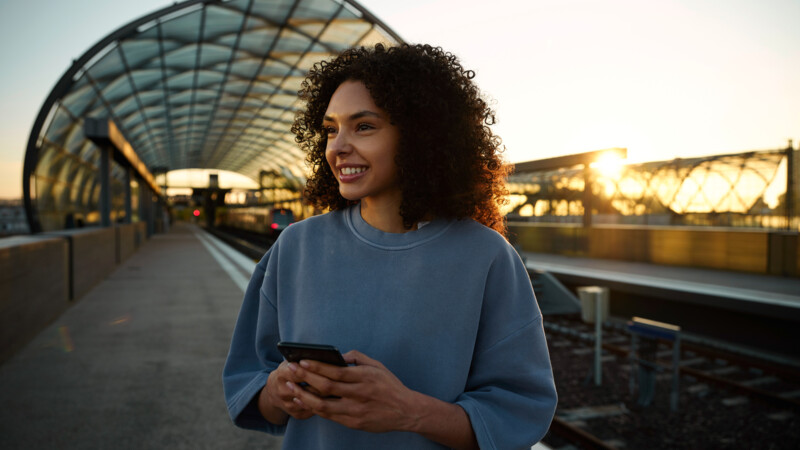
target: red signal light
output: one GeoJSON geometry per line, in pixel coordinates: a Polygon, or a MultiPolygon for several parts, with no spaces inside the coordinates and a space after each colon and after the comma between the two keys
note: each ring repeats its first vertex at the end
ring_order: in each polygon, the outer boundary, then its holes
{"type": "Polygon", "coordinates": [[[272,229],[278,229],[279,225],[276,223],[272,223],[271,226],[272,229]]]}
{"type": "Polygon", "coordinates": [[[193,212],[193,214],[195,217],[199,217],[200,213],[199,209],[195,209],[193,212]]]}

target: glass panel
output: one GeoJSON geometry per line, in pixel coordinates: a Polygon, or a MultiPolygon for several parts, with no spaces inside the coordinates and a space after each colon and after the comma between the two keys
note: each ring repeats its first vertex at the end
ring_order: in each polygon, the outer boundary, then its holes
{"type": "Polygon", "coordinates": [[[136,100],[133,96],[119,103],[114,105],[114,114],[120,121],[124,122],[130,115],[138,110],[139,106],[136,100]]]}
{"type": "Polygon", "coordinates": [[[273,105],[277,105],[284,108],[289,106],[293,104],[297,96],[277,94],[270,98],[269,102],[273,105]]]}
{"type": "Polygon", "coordinates": [[[162,60],[161,56],[162,48],[165,56],[171,52],[182,47],[184,45],[182,42],[171,40],[162,41],[160,48],[156,43],[152,50],[157,54],[151,59],[147,60],[138,66],[137,70],[149,69],[148,70],[154,69],[162,70],[162,60]]]}
{"type": "Polygon", "coordinates": [[[285,91],[294,92],[298,92],[304,79],[303,77],[287,77],[283,82],[282,87],[285,91]]]}
{"type": "Polygon", "coordinates": [[[45,134],[48,139],[54,142],[61,142],[72,127],[74,122],[71,116],[68,114],[64,108],[58,107],[45,134]]]}
{"type": "MultiPolygon", "coordinates": [[[[239,48],[252,54],[261,56],[269,50],[278,33],[278,28],[272,25],[266,25],[262,22],[252,18],[248,22],[248,31],[243,33],[239,44],[239,48]]],[[[234,40],[230,40],[230,42],[225,42],[227,38],[220,41],[233,46],[234,40]]]]}
{"type": "Polygon", "coordinates": [[[174,107],[182,106],[187,105],[191,103],[193,91],[191,90],[185,90],[180,92],[171,94],[169,98],[169,104],[174,107]]]}
{"type": "Polygon", "coordinates": [[[191,43],[170,52],[165,55],[166,67],[170,69],[174,69],[180,71],[194,69],[197,63],[197,53],[198,45],[195,43],[191,43]]]}
{"type": "MultiPolygon", "coordinates": [[[[224,74],[219,72],[204,70],[200,70],[198,77],[198,87],[208,87],[212,89],[216,89],[215,85],[221,83],[222,79],[224,78],[224,74]]],[[[172,85],[170,82],[170,88],[172,85]]]]}
{"type": "Polygon", "coordinates": [[[293,18],[327,18],[333,16],[336,11],[340,6],[339,4],[331,0],[303,0],[293,13],[293,18]]]}
{"type": "Polygon", "coordinates": [[[272,77],[277,76],[282,78],[288,74],[292,71],[292,67],[285,62],[271,59],[266,61],[262,67],[259,77],[272,77]]]}
{"type": "Polygon", "coordinates": [[[242,103],[242,108],[247,111],[256,111],[264,105],[266,98],[260,98],[249,96],[247,96],[242,103]]]}
{"type": "Polygon", "coordinates": [[[163,75],[161,69],[151,69],[147,70],[138,70],[131,72],[131,76],[136,87],[137,91],[141,92],[145,91],[162,89],[161,83],[163,75]]]}
{"type": "Polygon", "coordinates": [[[146,118],[151,119],[157,117],[162,117],[167,110],[163,105],[159,105],[155,106],[151,106],[142,110],[146,118]]]}
{"type": "Polygon", "coordinates": [[[284,29],[274,49],[275,52],[302,53],[311,45],[311,39],[301,34],[288,29],[284,29]]]}
{"type": "Polygon", "coordinates": [[[63,146],[65,150],[71,153],[75,154],[82,144],[85,137],[84,133],[83,126],[76,123],[76,124],[67,135],[63,146]]]}
{"type": "Polygon", "coordinates": [[[204,37],[205,41],[212,41],[221,36],[231,34],[237,34],[241,28],[244,18],[242,14],[225,8],[218,7],[210,4],[206,9],[206,17],[204,37]]]}
{"type": "Polygon", "coordinates": [[[307,53],[302,56],[302,60],[297,63],[297,68],[301,74],[305,74],[314,64],[320,61],[332,59],[331,55],[327,53],[307,53]]]}
{"type": "Polygon", "coordinates": [[[85,85],[84,87],[77,90],[72,91],[64,97],[61,102],[64,107],[68,108],[71,113],[75,116],[79,116],[98,98],[93,88],[89,85],[85,85]]]}
{"type": "MultiPolygon", "coordinates": [[[[370,23],[358,20],[340,18],[333,21],[331,24],[320,37],[321,41],[334,48],[338,51],[354,46],[366,33],[370,31],[371,25],[370,23]]],[[[343,12],[348,10],[344,9],[343,12]]]]}
{"type": "Polygon", "coordinates": [[[133,70],[153,59],[157,60],[160,51],[157,39],[146,39],[138,38],[133,40],[125,40],[120,43],[122,53],[124,55],[129,68],[133,70]]]}
{"type": "Polygon", "coordinates": [[[227,63],[231,56],[232,52],[230,48],[208,43],[202,44],[200,66],[206,68],[221,63],[227,63]]]}
{"type": "Polygon", "coordinates": [[[99,88],[102,89],[111,80],[112,80],[124,72],[124,65],[119,55],[118,48],[115,48],[105,55],[88,70],[88,73],[92,79],[100,85],[99,88]]]}
{"type": "Polygon", "coordinates": [[[104,103],[98,101],[93,104],[91,109],[83,113],[83,117],[102,117],[108,115],[108,111],[104,103]]]}
{"type": "Polygon", "coordinates": [[[166,39],[172,39],[185,42],[195,42],[198,38],[200,27],[201,11],[197,10],[192,12],[168,21],[161,25],[162,29],[162,36],[166,39]]]}
{"type": "Polygon", "coordinates": [[[212,105],[200,104],[195,104],[194,107],[194,113],[197,115],[209,115],[212,110],[212,105]]]}
{"type": "Polygon", "coordinates": [[[171,90],[182,90],[191,89],[194,84],[194,72],[190,71],[188,72],[184,72],[172,77],[168,81],[168,85],[171,90]]]}
{"type": "Polygon", "coordinates": [[[172,129],[174,134],[181,130],[189,124],[190,120],[189,116],[180,116],[176,117],[173,113],[172,117],[173,121],[172,122],[172,129]]]}
{"type": "Polygon", "coordinates": [[[175,108],[171,111],[171,115],[174,119],[180,117],[187,116],[191,115],[191,105],[186,105],[176,108],[175,108]]]}
{"type": "Polygon", "coordinates": [[[296,22],[290,20],[290,26],[294,29],[298,31],[303,34],[314,37],[318,36],[328,21],[324,19],[319,19],[321,20],[309,22],[307,21],[302,21],[296,22]]]}
{"type": "Polygon", "coordinates": [[[232,0],[227,2],[226,2],[225,6],[228,8],[233,8],[241,12],[245,12],[247,10],[248,6],[251,2],[251,0],[232,0]]]}
{"type": "Polygon", "coordinates": [[[231,67],[231,75],[248,81],[256,75],[261,67],[261,60],[247,59],[236,61],[231,67]]]}
{"type": "MultiPolygon", "coordinates": [[[[276,84],[270,82],[266,80],[256,80],[249,91],[251,95],[258,95],[264,97],[272,94],[277,88],[276,84]]],[[[271,80],[279,81],[281,77],[272,77],[271,80]]]]}
{"type": "Polygon", "coordinates": [[[262,2],[257,1],[253,3],[252,12],[253,15],[263,18],[273,23],[279,24],[284,22],[286,19],[295,0],[274,0],[276,1],[262,2]]]}
{"type": "Polygon", "coordinates": [[[123,74],[107,86],[102,92],[102,94],[106,101],[112,104],[123,100],[132,95],[132,88],[129,79],[126,74],[123,74]]]}

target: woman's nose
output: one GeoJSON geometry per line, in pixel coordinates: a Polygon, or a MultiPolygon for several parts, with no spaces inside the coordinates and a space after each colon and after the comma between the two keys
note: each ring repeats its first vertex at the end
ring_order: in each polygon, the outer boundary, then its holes
{"type": "Polygon", "coordinates": [[[351,151],[352,147],[350,143],[346,133],[338,132],[333,138],[329,138],[328,143],[328,150],[337,153],[345,153],[351,151]]]}

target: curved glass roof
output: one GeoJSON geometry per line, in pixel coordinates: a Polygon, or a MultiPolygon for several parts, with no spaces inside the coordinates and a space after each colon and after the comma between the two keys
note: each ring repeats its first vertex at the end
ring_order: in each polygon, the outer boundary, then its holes
{"type": "MultiPolygon", "coordinates": [[[[58,229],[67,213],[87,215],[96,209],[98,149],[83,133],[83,118],[110,118],[151,172],[192,168],[212,168],[237,172],[256,180],[262,170],[282,174],[289,183],[299,187],[305,180],[304,157],[289,131],[298,103],[297,93],[305,74],[313,64],[352,46],[377,42],[400,43],[401,39],[356,2],[348,0],[192,0],[175,4],[125,25],[88,50],[63,76],[46,101],[34,125],[25,159],[25,198],[34,212],[32,222],[40,221],[40,229],[58,229]]],[[[122,182],[125,172],[116,163],[111,171],[115,183],[122,182]]]]}

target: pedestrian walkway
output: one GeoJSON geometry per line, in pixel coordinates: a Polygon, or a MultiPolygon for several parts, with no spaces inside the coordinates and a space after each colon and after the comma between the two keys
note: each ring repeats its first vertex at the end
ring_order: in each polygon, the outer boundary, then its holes
{"type": "Polygon", "coordinates": [[[0,449],[196,449],[279,448],[280,440],[263,433],[237,429],[228,418],[221,387],[221,373],[244,287],[255,263],[213,242],[213,238],[194,225],[178,224],[168,233],[155,236],[16,355],[0,367],[0,449]]]}

